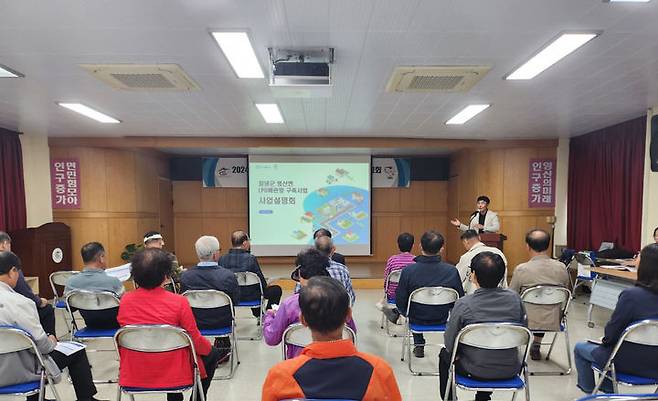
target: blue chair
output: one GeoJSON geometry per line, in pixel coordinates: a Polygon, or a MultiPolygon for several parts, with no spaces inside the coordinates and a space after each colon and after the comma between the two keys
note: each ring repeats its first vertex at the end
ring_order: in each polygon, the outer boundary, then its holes
{"type": "MultiPolygon", "coordinates": [[[[282,336],[282,352],[284,360],[288,359],[288,348],[292,346],[302,348],[304,348],[313,342],[310,329],[300,323],[296,323],[289,326],[284,332],[282,336]]],[[[356,345],[356,333],[349,326],[344,325],[342,337],[344,339],[349,339],[356,345]]]]}
{"type": "Polygon", "coordinates": [[[63,316],[64,322],[67,328],[67,332],[66,336],[70,336],[72,328],[72,324],[69,320],[69,315],[67,312],[65,298],[63,294],[64,289],[69,278],[74,275],[79,273],[79,271],[57,271],[49,274],[49,282],[54,296],[53,305],[56,311],[61,311],[63,316]]]}
{"type": "MultiPolygon", "coordinates": [[[[65,301],[66,306],[72,326],[71,336],[73,340],[85,343],[100,340],[111,340],[116,333],[117,329],[95,329],[87,327],[79,328],[74,316],[74,311],[100,311],[119,307],[120,300],[116,294],[109,292],[101,292],[81,290],[75,290],[66,294],[65,301]]],[[[111,379],[109,380],[94,380],[95,383],[112,383],[115,381],[111,379]]],[[[88,352],[108,351],[106,350],[92,350],[88,349],[88,352]]]]}
{"type": "Polygon", "coordinates": [[[621,384],[627,386],[651,386],[658,385],[658,380],[651,378],[628,374],[616,370],[614,362],[614,358],[624,342],[628,342],[653,347],[658,347],[658,319],[647,319],[635,323],[626,328],[615,345],[607,361],[603,367],[593,364],[592,368],[598,375],[597,382],[592,394],[596,394],[603,382],[606,378],[612,381],[614,393],[619,393],[618,385],[621,384]]]}
{"type": "Polygon", "coordinates": [[[654,393],[655,394],[610,394],[592,395],[581,398],[576,401],[658,401],[658,394],[654,393]]]}
{"type": "Polygon", "coordinates": [[[416,344],[412,341],[414,333],[444,333],[446,329],[446,324],[427,325],[414,324],[410,321],[414,318],[410,314],[412,303],[424,305],[439,306],[453,304],[459,297],[459,293],[455,290],[451,288],[441,287],[422,287],[415,290],[410,294],[405,315],[406,315],[406,330],[404,338],[403,337],[401,360],[404,361],[406,352],[409,371],[415,376],[427,375],[434,376],[438,375],[438,371],[415,371],[412,367],[412,360],[411,355],[412,349],[416,344]]]}
{"type": "Polygon", "coordinates": [[[47,380],[48,385],[52,391],[57,401],[60,400],[54,381],[47,373],[45,368],[43,356],[39,351],[31,335],[25,331],[19,328],[10,326],[0,326],[0,338],[3,338],[0,342],[0,354],[6,354],[15,353],[27,350],[31,351],[35,356],[38,362],[37,369],[41,380],[0,387],[0,396],[27,396],[39,394],[39,401],[43,401],[45,396],[45,385],[47,380]]]}
{"type": "Polygon", "coordinates": [[[543,285],[539,285],[527,289],[522,292],[521,298],[528,312],[533,310],[530,306],[535,306],[552,307],[558,309],[561,317],[558,330],[535,329],[531,327],[528,328],[534,333],[554,333],[551,343],[542,343],[542,345],[550,345],[546,360],[549,360],[557,338],[560,333],[563,333],[565,338],[566,352],[568,364],[567,368],[561,367],[560,371],[540,372],[530,372],[530,375],[569,375],[572,369],[572,364],[571,349],[569,339],[567,315],[572,295],[568,289],[559,286],[543,285]]]}
{"type": "Polygon", "coordinates": [[[529,377],[527,366],[527,360],[532,340],[532,333],[525,327],[511,323],[478,323],[465,326],[457,335],[452,352],[448,377],[448,384],[445,391],[444,398],[446,400],[452,388],[453,397],[456,397],[457,388],[469,391],[513,391],[513,400],[515,399],[518,391],[525,390],[526,400],[530,400],[529,377]],[[523,349],[521,364],[521,371],[515,377],[504,380],[478,380],[456,374],[455,363],[460,346],[466,346],[489,350],[523,349]]]}
{"type": "Polygon", "coordinates": [[[229,306],[231,313],[231,325],[227,327],[220,327],[212,329],[200,329],[201,334],[206,337],[214,338],[223,337],[229,338],[231,342],[231,354],[229,362],[230,370],[228,375],[220,376],[215,376],[215,379],[229,379],[233,377],[235,370],[240,363],[239,359],[237,343],[235,332],[235,316],[233,304],[231,299],[226,293],[216,290],[188,290],[182,294],[189,302],[192,309],[214,309],[229,306]]]}
{"type": "Polygon", "coordinates": [[[182,349],[189,348],[192,358],[193,382],[185,386],[165,388],[124,387],[118,384],[116,401],[121,401],[123,392],[127,394],[134,400],[134,394],[175,393],[182,393],[188,390],[192,391],[191,400],[196,399],[197,391],[201,401],[205,401],[202,386],[197,355],[193,343],[189,335],[184,329],[169,325],[129,325],[118,329],[114,337],[114,343],[118,354],[120,348],[147,353],[162,353],[182,349]]]}
{"type": "Polygon", "coordinates": [[[250,310],[253,308],[259,308],[260,312],[257,320],[258,332],[256,336],[244,337],[239,337],[239,339],[256,340],[261,340],[263,336],[262,327],[262,322],[264,317],[265,307],[262,284],[258,275],[252,272],[234,272],[237,280],[240,287],[246,287],[258,285],[260,292],[260,299],[251,301],[241,301],[234,307],[239,308],[247,308],[250,310]]]}
{"type": "MultiPolygon", "coordinates": [[[[393,283],[397,284],[399,282],[401,274],[401,270],[397,270],[390,273],[387,277],[384,284],[384,299],[386,299],[387,306],[383,306],[386,307],[395,308],[396,306],[395,298],[389,298],[388,293],[389,284],[393,283]]],[[[390,324],[384,313],[382,311],[381,322],[381,328],[384,329],[387,335],[393,337],[397,337],[397,334],[391,334],[390,329],[390,324]]]]}

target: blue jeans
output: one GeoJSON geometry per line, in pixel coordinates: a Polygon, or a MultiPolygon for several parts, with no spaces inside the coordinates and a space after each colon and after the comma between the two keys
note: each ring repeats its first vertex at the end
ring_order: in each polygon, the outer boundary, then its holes
{"type": "MultiPolygon", "coordinates": [[[[599,346],[595,344],[587,342],[580,342],[575,345],[574,351],[575,363],[577,371],[577,384],[580,389],[586,393],[591,394],[595,386],[595,378],[592,366],[595,360],[591,352],[599,346]]],[[[611,393],[613,392],[611,380],[605,379],[599,390],[607,393],[611,393]]]]}

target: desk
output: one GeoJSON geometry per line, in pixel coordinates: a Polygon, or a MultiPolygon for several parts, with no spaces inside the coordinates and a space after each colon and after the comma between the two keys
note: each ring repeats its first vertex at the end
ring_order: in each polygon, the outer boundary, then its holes
{"type": "Polygon", "coordinates": [[[591,328],[595,326],[591,318],[593,307],[594,305],[608,309],[613,310],[615,309],[620,293],[627,288],[633,287],[637,278],[637,272],[625,271],[595,267],[590,270],[596,274],[593,280],[589,306],[587,324],[591,328]]]}

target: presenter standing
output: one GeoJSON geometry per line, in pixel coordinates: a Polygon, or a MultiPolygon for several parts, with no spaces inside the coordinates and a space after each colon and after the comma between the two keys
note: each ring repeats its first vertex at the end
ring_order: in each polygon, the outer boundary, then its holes
{"type": "Polygon", "coordinates": [[[491,200],[486,196],[482,195],[477,198],[476,206],[477,210],[469,216],[469,225],[464,224],[463,225],[459,219],[455,218],[450,221],[452,225],[463,231],[470,229],[476,230],[480,233],[485,232],[498,232],[500,228],[500,222],[496,213],[488,209],[491,200]]]}

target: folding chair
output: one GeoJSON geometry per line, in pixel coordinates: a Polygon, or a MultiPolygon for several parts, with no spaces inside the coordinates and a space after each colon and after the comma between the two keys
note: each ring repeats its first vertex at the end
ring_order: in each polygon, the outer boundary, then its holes
{"type": "Polygon", "coordinates": [[[42,355],[39,351],[31,335],[27,332],[17,327],[9,326],[0,326],[0,338],[3,338],[0,342],[0,355],[15,353],[26,350],[30,350],[36,357],[38,364],[38,370],[37,372],[40,376],[40,380],[0,387],[0,396],[27,396],[39,394],[39,401],[44,401],[45,395],[45,386],[47,380],[48,385],[53,393],[56,400],[60,400],[53,378],[48,375],[44,364],[44,360],[42,355]]]}
{"type": "Polygon", "coordinates": [[[551,343],[542,343],[542,345],[550,345],[546,360],[550,360],[550,356],[559,333],[564,333],[568,367],[558,371],[544,372],[530,372],[530,375],[566,375],[570,374],[572,367],[571,350],[569,338],[567,316],[568,310],[572,296],[570,291],[564,287],[548,285],[539,285],[527,289],[521,294],[521,298],[524,304],[548,306],[552,306],[560,309],[560,322],[558,330],[542,330],[529,328],[532,333],[554,333],[551,343]]]}
{"type": "Polygon", "coordinates": [[[412,303],[437,306],[452,304],[459,298],[459,293],[455,290],[451,288],[441,287],[423,287],[415,290],[410,294],[405,315],[406,315],[406,330],[402,344],[401,361],[404,361],[406,350],[409,371],[415,376],[428,375],[434,376],[438,375],[438,371],[414,371],[412,367],[411,356],[412,349],[416,344],[412,341],[414,333],[444,333],[446,329],[446,323],[431,325],[425,325],[410,323],[414,316],[410,316],[411,306],[412,303]]]}
{"type": "Polygon", "coordinates": [[[264,308],[265,310],[262,284],[258,275],[252,272],[235,272],[239,287],[245,287],[254,285],[258,285],[260,292],[260,299],[252,301],[241,301],[234,307],[239,308],[259,308],[260,312],[257,318],[258,333],[256,337],[238,337],[238,339],[257,340],[261,340],[263,336],[262,327],[262,323],[264,316],[264,308]]]}
{"type": "Polygon", "coordinates": [[[117,331],[114,337],[115,348],[119,354],[119,348],[148,353],[164,353],[181,349],[189,348],[192,356],[193,382],[188,385],[172,388],[125,387],[118,384],[116,401],[121,401],[122,393],[128,394],[132,401],[134,401],[134,394],[174,393],[182,393],[188,390],[192,391],[192,400],[196,399],[197,392],[199,392],[201,401],[205,401],[197,357],[194,345],[189,335],[184,329],[169,325],[127,325],[117,331]]]}
{"type": "Polygon", "coordinates": [[[594,273],[592,273],[590,269],[595,266],[595,262],[593,260],[590,252],[582,251],[575,254],[574,258],[570,264],[570,269],[575,269],[577,272],[577,276],[572,289],[572,298],[575,298],[576,289],[581,286],[592,282],[594,278],[594,273]]]}
{"type": "MultiPolygon", "coordinates": [[[[395,298],[390,298],[388,295],[388,289],[390,284],[393,283],[397,284],[399,282],[401,274],[401,270],[397,270],[390,273],[387,277],[384,284],[384,298],[387,304],[383,307],[396,307],[395,298]]],[[[397,334],[391,334],[390,331],[389,321],[386,317],[382,311],[381,322],[381,328],[384,329],[387,335],[393,337],[397,337],[397,334]]]]}
{"type": "Polygon", "coordinates": [[[54,296],[53,305],[55,311],[59,310],[62,311],[64,322],[67,328],[67,335],[71,335],[72,325],[68,320],[68,315],[66,307],[65,298],[63,294],[65,286],[69,278],[74,275],[79,273],[79,271],[57,271],[49,274],[49,282],[54,296]],[[57,290],[61,288],[61,292],[57,290]]]}
{"type": "MultiPolygon", "coordinates": [[[[613,386],[614,393],[618,393],[618,385],[621,384],[627,386],[649,386],[658,385],[658,380],[654,379],[625,373],[617,371],[614,362],[614,358],[624,342],[637,344],[654,347],[658,347],[658,319],[647,319],[635,323],[626,328],[615,345],[605,365],[602,367],[592,364],[593,371],[599,375],[592,395],[597,393],[605,378],[611,379],[613,386]]],[[[656,391],[658,394],[658,387],[656,391]]]]}
{"type": "Polygon", "coordinates": [[[532,340],[532,334],[527,328],[513,323],[478,323],[465,326],[457,335],[451,356],[448,380],[448,385],[445,390],[444,399],[447,399],[451,388],[453,397],[456,397],[457,388],[469,391],[513,391],[512,401],[514,401],[518,391],[525,390],[525,399],[530,401],[529,376],[527,366],[527,360],[532,340]],[[511,379],[497,380],[479,380],[457,374],[455,368],[455,362],[461,345],[490,350],[500,350],[519,349],[523,347],[521,366],[521,371],[511,379]]]}
{"type": "MultiPolygon", "coordinates": [[[[288,359],[287,355],[288,347],[292,346],[301,348],[305,347],[313,342],[310,329],[309,329],[300,323],[296,323],[289,326],[283,333],[282,346],[282,354],[284,360],[288,359]]],[[[345,325],[343,329],[342,339],[349,339],[356,345],[356,333],[349,326],[345,325]]]]}
{"type": "MultiPolygon", "coordinates": [[[[113,338],[118,329],[95,329],[87,327],[80,329],[74,317],[74,311],[100,311],[119,307],[119,298],[114,293],[108,292],[99,292],[80,290],[76,290],[68,293],[65,298],[65,302],[69,317],[72,323],[72,339],[81,342],[88,342],[96,340],[109,340],[113,338]]],[[[94,380],[95,383],[113,383],[115,380],[94,380]]],[[[108,350],[88,350],[89,352],[106,351],[108,350]]]]}
{"type": "Polygon", "coordinates": [[[658,401],[658,394],[612,394],[592,395],[581,398],[576,401],[658,401]]]}
{"type": "Polygon", "coordinates": [[[188,290],[182,294],[189,302],[192,309],[213,309],[228,306],[231,312],[231,325],[227,327],[221,327],[210,329],[200,329],[201,334],[206,337],[216,338],[221,337],[229,338],[231,342],[231,355],[229,360],[230,366],[229,374],[224,376],[215,376],[215,379],[229,379],[233,377],[235,369],[240,362],[237,347],[237,341],[235,333],[235,315],[232,300],[226,293],[216,290],[188,290]]]}

